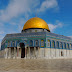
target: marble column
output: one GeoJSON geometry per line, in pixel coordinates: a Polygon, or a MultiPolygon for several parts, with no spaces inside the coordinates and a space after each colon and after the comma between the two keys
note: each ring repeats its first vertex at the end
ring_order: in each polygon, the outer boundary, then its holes
{"type": "Polygon", "coordinates": [[[7,59],[7,53],[8,51],[6,47],[5,52],[5,59],[7,59]]]}
{"type": "Polygon", "coordinates": [[[60,50],[61,52],[60,45],[60,40],[59,43],[59,58],[61,55],[60,50]]]}
{"type": "Polygon", "coordinates": [[[11,57],[11,48],[9,48],[9,54],[8,59],[12,58],[11,57]]]}
{"type": "Polygon", "coordinates": [[[30,57],[30,47],[28,47],[29,49],[29,59],[30,57]]]}
{"type": "Polygon", "coordinates": [[[9,57],[9,49],[8,47],[7,58],[9,57]]]}
{"type": "Polygon", "coordinates": [[[71,47],[69,43],[69,57],[71,57],[70,51],[71,47]]]}
{"type": "Polygon", "coordinates": [[[36,51],[36,47],[34,47],[34,57],[37,57],[36,54],[37,56],[36,51]]]}
{"type": "Polygon", "coordinates": [[[13,59],[17,58],[16,57],[16,48],[14,46],[14,55],[13,59]]]}
{"type": "Polygon", "coordinates": [[[44,58],[45,56],[45,47],[44,49],[44,58]]]}
{"type": "Polygon", "coordinates": [[[25,60],[27,56],[27,50],[25,46],[25,60]]]}
{"type": "Polygon", "coordinates": [[[66,44],[66,58],[67,56],[67,42],[66,44]]]}
{"type": "Polygon", "coordinates": [[[39,54],[40,51],[38,46],[38,51],[37,58],[40,57],[40,52],[39,54]]]}
{"type": "Polygon", "coordinates": [[[17,47],[17,58],[19,58],[19,47],[17,47]]]}
{"type": "Polygon", "coordinates": [[[21,48],[19,48],[19,56],[21,59],[21,48]]]}
{"type": "Polygon", "coordinates": [[[56,54],[57,46],[57,41],[55,41],[55,56],[56,58],[56,54]]]}

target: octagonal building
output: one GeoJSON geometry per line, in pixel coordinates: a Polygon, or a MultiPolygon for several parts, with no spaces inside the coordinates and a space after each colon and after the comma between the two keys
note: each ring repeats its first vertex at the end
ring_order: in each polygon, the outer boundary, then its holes
{"type": "Polygon", "coordinates": [[[37,17],[36,17],[29,19],[24,25],[24,26],[21,32],[22,33],[7,34],[3,39],[1,43],[1,46],[0,57],[9,58],[26,58],[24,59],[29,58],[29,59],[32,58],[40,58],[45,59],[60,58],[72,58],[72,39],[68,37],[65,36],[52,33],[51,33],[47,23],[42,19],[37,17]]]}

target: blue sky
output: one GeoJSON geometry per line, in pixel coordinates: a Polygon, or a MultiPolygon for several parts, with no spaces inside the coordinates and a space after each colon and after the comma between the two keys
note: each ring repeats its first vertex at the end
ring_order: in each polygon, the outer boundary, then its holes
{"type": "Polygon", "coordinates": [[[71,9],[72,5],[72,0],[0,0],[0,44],[1,42],[1,41],[6,34],[13,33],[17,33],[21,32],[22,29],[25,22],[29,19],[36,16],[34,15],[37,15],[37,17],[44,19],[47,23],[48,24],[51,31],[52,32],[58,34],[72,37],[72,31],[71,33],[72,29],[72,7],[71,9]]]}

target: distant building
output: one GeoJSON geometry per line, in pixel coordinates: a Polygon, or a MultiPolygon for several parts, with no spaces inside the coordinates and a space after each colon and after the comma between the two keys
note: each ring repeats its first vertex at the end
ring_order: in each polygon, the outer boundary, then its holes
{"type": "Polygon", "coordinates": [[[7,58],[43,58],[47,59],[56,58],[72,58],[72,39],[68,37],[61,35],[55,34],[50,32],[49,28],[46,22],[40,18],[36,17],[29,19],[24,25],[23,30],[20,32],[22,33],[8,34],[3,38],[1,45],[1,53],[2,57],[7,58]]]}

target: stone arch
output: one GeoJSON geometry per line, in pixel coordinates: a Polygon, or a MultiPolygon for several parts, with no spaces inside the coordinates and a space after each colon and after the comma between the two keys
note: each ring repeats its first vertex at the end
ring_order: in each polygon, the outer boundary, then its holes
{"type": "Polygon", "coordinates": [[[44,41],[45,40],[41,39],[41,47],[44,47],[44,41]]]}
{"type": "Polygon", "coordinates": [[[38,47],[39,45],[39,41],[37,40],[35,40],[35,46],[38,47]]]}
{"type": "Polygon", "coordinates": [[[63,44],[64,43],[60,42],[60,48],[63,49],[63,44]]]}
{"type": "Polygon", "coordinates": [[[51,42],[48,38],[47,43],[48,41],[48,46],[46,46],[51,48],[51,42]]]}
{"type": "Polygon", "coordinates": [[[7,47],[10,47],[10,41],[7,42],[7,47]]]}
{"type": "Polygon", "coordinates": [[[71,45],[71,50],[72,48],[72,43],[71,45]]]}
{"type": "Polygon", "coordinates": [[[33,47],[33,40],[30,40],[29,42],[29,46],[32,47],[33,47]]]}
{"type": "Polygon", "coordinates": [[[69,43],[67,43],[67,49],[69,49],[69,43]]]}
{"type": "Polygon", "coordinates": [[[59,41],[56,42],[56,47],[59,48],[59,41]]]}
{"type": "Polygon", "coordinates": [[[27,40],[24,40],[23,43],[24,43],[26,47],[28,47],[27,42],[27,40]]]}
{"type": "Polygon", "coordinates": [[[53,39],[52,43],[52,47],[55,48],[55,41],[53,39]]]}
{"type": "Polygon", "coordinates": [[[20,42],[21,52],[21,58],[24,58],[25,56],[25,46],[24,42],[20,42]]]}
{"type": "Polygon", "coordinates": [[[20,43],[24,43],[24,45],[25,45],[24,41],[19,41],[18,39],[17,44],[17,46],[20,47],[20,43]]]}
{"type": "Polygon", "coordinates": [[[66,43],[64,41],[64,47],[66,50],[66,43]]]}
{"type": "Polygon", "coordinates": [[[19,46],[20,42],[19,39],[17,42],[17,46],[20,47],[20,44],[19,46]]]}
{"type": "Polygon", "coordinates": [[[19,57],[24,58],[25,56],[25,45],[24,41],[19,41],[18,39],[17,44],[17,49],[16,47],[17,54],[19,57]]]}
{"type": "Polygon", "coordinates": [[[12,41],[12,47],[15,47],[15,41],[12,41]]]}

